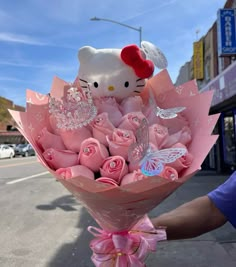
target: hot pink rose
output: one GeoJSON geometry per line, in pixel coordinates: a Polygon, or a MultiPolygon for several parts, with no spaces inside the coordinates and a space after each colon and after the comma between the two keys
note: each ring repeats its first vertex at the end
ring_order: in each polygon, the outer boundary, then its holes
{"type": "Polygon", "coordinates": [[[143,174],[139,168],[138,170],[136,170],[131,173],[126,174],[122,179],[121,181],[121,185],[129,184],[130,183],[141,180],[148,178],[148,177],[143,174]]]}
{"type": "Polygon", "coordinates": [[[83,128],[80,128],[72,130],[62,130],[61,129],[60,134],[65,145],[67,149],[72,151],[74,152],[78,152],[80,151],[81,143],[86,139],[92,136],[91,132],[85,127],[81,127],[83,128]]]}
{"type": "Polygon", "coordinates": [[[100,168],[103,162],[109,155],[107,148],[97,140],[94,138],[89,138],[85,140],[84,140],[81,145],[81,149],[79,155],[79,163],[87,167],[93,171],[95,172],[99,171],[100,168]]]}
{"type": "Polygon", "coordinates": [[[191,137],[191,129],[188,127],[186,126],[182,128],[183,129],[173,134],[168,136],[164,141],[162,145],[163,148],[167,148],[172,147],[174,144],[179,143],[183,143],[181,144],[186,145],[190,143],[192,138],[191,137]]]}
{"type": "Polygon", "coordinates": [[[102,113],[106,112],[108,115],[109,119],[116,128],[118,124],[119,124],[122,116],[122,114],[119,108],[119,106],[114,97],[101,97],[103,98],[95,99],[95,104],[98,110],[98,113],[102,113]]]}
{"type": "Polygon", "coordinates": [[[99,142],[107,146],[108,145],[106,137],[107,136],[111,135],[112,133],[115,128],[114,126],[109,119],[107,113],[101,113],[95,118],[91,124],[93,135],[93,137],[98,140],[99,140],[99,142]]]}
{"type": "Polygon", "coordinates": [[[169,166],[165,166],[163,170],[159,175],[159,176],[173,181],[178,179],[178,173],[173,167],[169,166]]]}
{"type": "Polygon", "coordinates": [[[101,177],[95,180],[98,182],[100,182],[112,185],[116,187],[118,186],[117,182],[114,180],[110,178],[106,177],[101,177]]]}
{"type": "Polygon", "coordinates": [[[122,178],[122,177],[128,173],[128,167],[126,163],[124,158],[120,156],[112,156],[105,159],[101,168],[100,167],[100,172],[101,176],[102,176],[114,179],[119,185],[122,178]]]}
{"type": "Polygon", "coordinates": [[[59,150],[51,148],[48,149],[43,152],[43,156],[46,161],[51,168],[56,170],[60,168],[65,168],[73,166],[78,164],[78,155],[75,153],[71,151],[65,150],[59,150]]]}
{"type": "Polygon", "coordinates": [[[149,138],[150,142],[151,142],[156,145],[157,148],[160,149],[162,148],[163,141],[168,137],[168,129],[165,127],[159,124],[155,124],[149,127],[149,138]]]}
{"type": "Polygon", "coordinates": [[[86,177],[90,179],[94,180],[94,173],[88,168],[84,166],[80,165],[75,165],[77,166],[74,166],[66,168],[61,168],[57,170],[56,169],[56,173],[60,175],[64,179],[70,179],[72,178],[81,176],[86,177]]]}
{"type": "Polygon", "coordinates": [[[185,148],[187,150],[186,154],[181,157],[174,162],[167,164],[167,165],[172,167],[179,173],[184,169],[188,168],[192,163],[193,159],[193,155],[192,154],[188,152],[187,147],[180,143],[177,143],[171,147],[176,148],[185,148]]]}
{"type": "Polygon", "coordinates": [[[122,117],[121,122],[118,128],[123,129],[134,131],[136,131],[140,124],[141,120],[145,118],[144,114],[141,112],[131,112],[122,117]]]}
{"type": "Polygon", "coordinates": [[[129,96],[131,97],[126,98],[122,101],[120,105],[122,112],[123,116],[124,115],[131,112],[140,112],[142,111],[143,103],[142,98],[139,96],[129,96]]]}
{"type": "Polygon", "coordinates": [[[109,147],[110,154],[113,156],[116,155],[122,156],[126,161],[128,158],[128,153],[129,147],[132,143],[136,142],[136,139],[134,134],[132,131],[119,129],[114,129],[112,135],[107,137],[107,140],[109,147]]]}
{"type": "Polygon", "coordinates": [[[49,148],[52,148],[60,150],[65,150],[66,148],[60,136],[53,134],[48,131],[46,127],[44,127],[39,133],[37,137],[36,141],[40,148],[44,151],[49,148]]]}

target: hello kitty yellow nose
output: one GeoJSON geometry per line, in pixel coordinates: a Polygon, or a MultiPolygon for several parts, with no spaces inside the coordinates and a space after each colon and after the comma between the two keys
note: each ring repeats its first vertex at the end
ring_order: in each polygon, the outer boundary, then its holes
{"type": "Polygon", "coordinates": [[[108,90],[110,91],[114,91],[115,90],[114,86],[108,86],[108,90]]]}

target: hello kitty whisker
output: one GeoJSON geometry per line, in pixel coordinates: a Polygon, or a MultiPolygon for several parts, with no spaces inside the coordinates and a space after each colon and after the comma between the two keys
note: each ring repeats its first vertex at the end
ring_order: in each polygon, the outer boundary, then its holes
{"type": "Polygon", "coordinates": [[[140,78],[135,81],[137,82],[142,80],[144,79],[140,78]]]}
{"type": "Polygon", "coordinates": [[[79,78],[79,80],[83,82],[88,83],[88,81],[84,80],[79,78]]]}
{"type": "Polygon", "coordinates": [[[140,93],[142,92],[136,90],[132,92],[138,93],[140,93]]]}
{"type": "Polygon", "coordinates": [[[135,87],[144,87],[145,85],[146,84],[142,85],[138,85],[135,87]]]}

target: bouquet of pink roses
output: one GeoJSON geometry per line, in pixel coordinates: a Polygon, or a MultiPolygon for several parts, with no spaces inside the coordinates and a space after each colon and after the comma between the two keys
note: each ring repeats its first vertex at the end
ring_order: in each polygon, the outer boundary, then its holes
{"type": "Polygon", "coordinates": [[[156,251],[156,242],[166,238],[164,229],[155,229],[146,215],[152,209],[161,202],[199,170],[204,159],[218,137],[211,134],[219,115],[208,116],[212,96],[212,92],[199,93],[195,80],[174,88],[167,71],[163,70],[151,78],[153,71],[152,58],[147,60],[136,46],[128,46],[121,50],[105,50],[99,51],[89,47],[81,48],[79,52],[80,67],[78,76],[73,85],[55,77],[49,95],[43,95],[27,89],[27,112],[10,111],[17,123],[20,131],[33,146],[41,163],[79,200],[98,223],[101,229],[90,226],[88,229],[95,237],[90,246],[93,251],[92,260],[96,266],[145,266],[145,258],[149,251],[156,251]]]}

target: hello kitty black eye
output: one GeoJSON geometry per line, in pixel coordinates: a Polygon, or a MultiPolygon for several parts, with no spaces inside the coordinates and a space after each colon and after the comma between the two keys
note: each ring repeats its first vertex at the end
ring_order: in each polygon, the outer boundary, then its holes
{"type": "Polygon", "coordinates": [[[97,88],[98,88],[98,83],[96,82],[94,82],[94,87],[97,88]]]}
{"type": "Polygon", "coordinates": [[[126,88],[129,87],[129,82],[127,80],[124,84],[124,85],[126,88]]]}

